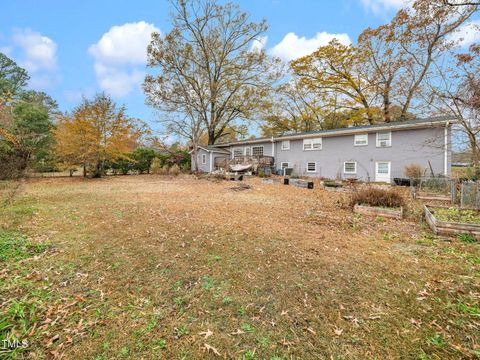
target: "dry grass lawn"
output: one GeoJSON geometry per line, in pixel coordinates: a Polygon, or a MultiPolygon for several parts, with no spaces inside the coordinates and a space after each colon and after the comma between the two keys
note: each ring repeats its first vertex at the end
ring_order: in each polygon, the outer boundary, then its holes
{"type": "Polygon", "coordinates": [[[421,222],[419,204],[411,204],[408,219],[390,220],[358,216],[341,206],[344,195],[319,189],[309,190],[290,186],[262,184],[259,179],[246,180],[254,189],[232,192],[233,182],[212,182],[185,177],[125,176],[93,180],[75,178],[32,180],[25,183],[19,196],[0,213],[0,328],[2,335],[29,340],[26,349],[0,355],[13,358],[114,359],[188,359],[211,358],[256,359],[458,359],[480,357],[480,245],[432,236],[421,222]]]}

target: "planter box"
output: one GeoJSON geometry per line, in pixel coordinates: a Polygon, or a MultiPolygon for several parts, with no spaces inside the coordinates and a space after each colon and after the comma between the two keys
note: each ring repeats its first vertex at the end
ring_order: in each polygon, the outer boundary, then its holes
{"type": "Polygon", "coordinates": [[[379,216],[389,218],[402,219],[403,217],[403,208],[397,209],[391,209],[376,207],[361,205],[356,204],[358,205],[355,205],[353,211],[360,214],[374,216],[379,216]]]}
{"type": "Polygon", "coordinates": [[[312,189],[314,188],[314,184],[313,181],[304,180],[300,179],[287,179],[289,180],[289,184],[297,187],[304,188],[312,189]]]}
{"type": "Polygon", "coordinates": [[[428,206],[424,205],[425,219],[428,224],[432,230],[436,235],[451,235],[463,233],[468,233],[473,235],[478,239],[480,239],[480,224],[451,222],[440,221],[435,218],[434,213],[428,206]]]}
{"type": "Polygon", "coordinates": [[[281,180],[279,179],[262,179],[262,183],[265,184],[280,184],[281,182],[281,180]]]}

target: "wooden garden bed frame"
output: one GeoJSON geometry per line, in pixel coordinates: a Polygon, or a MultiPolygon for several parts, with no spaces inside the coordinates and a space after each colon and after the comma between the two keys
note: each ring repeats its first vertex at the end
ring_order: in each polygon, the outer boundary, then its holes
{"type": "Polygon", "coordinates": [[[480,224],[440,221],[435,218],[434,214],[427,205],[424,205],[424,214],[426,221],[432,230],[436,235],[451,235],[463,233],[468,233],[474,235],[478,239],[480,239],[480,224]]]}
{"type": "Polygon", "coordinates": [[[353,211],[362,215],[377,216],[388,218],[403,219],[403,208],[397,209],[392,209],[377,207],[363,205],[355,204],[353,211]]]}

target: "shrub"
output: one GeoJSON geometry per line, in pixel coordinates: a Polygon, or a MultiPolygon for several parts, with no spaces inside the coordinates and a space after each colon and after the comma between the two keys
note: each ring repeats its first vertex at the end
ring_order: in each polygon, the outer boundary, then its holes
{"type": "Polygon", "coordinates": [[[176,164],[174,164],[169,170],[169,174],[174,176],[178,176],[179,175],[181,171],[179,166],[176,164]]]}
{"type": "Polygon", "coordinates": [[[165,175],[169,174],[169,167],[167,165],[163,165],[159,170],[158,174],[161,175],[165,175]]]}
{"type": "Polygon", "coordinates": [[[405,205],[405,201],[403,197],[397,192],[392,189],[387,190],[373,187],[369,187],[360,190],[351,196],[350,206],[352,207],[357,204],[363,205],[384,207],[395,208],[401,207],[405,205]]]}
{"type": "Polygon", "coordinates": [[[406,166],[405,166],[404,170],[405,174],[408,178],[415,179],[416,179],[420,178],[423,174],[423,170],[421,166],[417,164],[410,164],[406,166]]]}
{"type": "Polygon", "coordinates": [[[150,172],[153,174],[159,174],[161,170],[162,166],[161,161],[159,158],[154,158],[152,161],[150,168],[150,172]]]}

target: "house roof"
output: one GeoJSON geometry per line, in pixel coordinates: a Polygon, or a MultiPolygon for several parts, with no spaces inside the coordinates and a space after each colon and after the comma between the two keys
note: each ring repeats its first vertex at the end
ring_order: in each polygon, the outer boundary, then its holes
{"type": "Polygon", "coordinates": [[[216,147],[226,147],[234,145],[257,143],[269,141],[272,142],[286,140],[303,139],[303,138],[339,136],[340,135],[360,133],[366,133],[372,130],[376,131],[403,130],[417,128],[423,128],[441,126],[442,124],[456,122],[456,118],[447,116],[440,117],[434,117],[419,119],[404,121],[399,121],[393,122],[351,127],[317,131],[299,133],[287,134],[275,137],[266,137],[239,141],[222,144],[217,144],[216,147]]]}
{"type": "MultiPolygon", "coordinates": [[[[230,155],[230,151],[226,149],[215,147],[217,146],[209,146],[205,147],[205,146],[198,145],[197,147],[206,151],[209,152],[219,153],[226,154],[230,155]]],[[[192,153],[194,151],[192,150],[188,153],[192,153]]]]}

